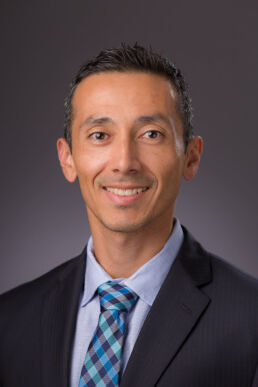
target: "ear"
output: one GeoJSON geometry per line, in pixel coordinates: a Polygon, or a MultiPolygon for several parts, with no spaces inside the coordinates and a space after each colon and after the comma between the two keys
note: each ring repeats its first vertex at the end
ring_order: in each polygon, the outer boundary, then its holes
{"type": "Polygon", "coordinates": [[[189,143],[187,147],[185,160],[183,177],[184,176],[185,180],[189,181],[193,179],[195,176],[198,170],[199,165],[201,156],[203,151],[203,141],[201,137],[199,136],[195,136],[189,143]]]}
{"type": "Polygon", "coordinates": [[[58,156],[63,173],[66,179],[70,182],[74,182],[77,176],[77,174],[73,159],[70,148],[67,142],[64,138],[59,138],[57,142],[57,148],[58,156]]]}

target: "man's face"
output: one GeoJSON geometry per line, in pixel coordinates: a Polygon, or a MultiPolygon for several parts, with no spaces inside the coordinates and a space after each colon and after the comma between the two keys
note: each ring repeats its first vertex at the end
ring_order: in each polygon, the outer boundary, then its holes
{"type": "Polygon", "coordinates": [[[59,156],[66,178],[70,181],[74,181],[78,177],[82,195],[86,204],[89,220],[91,227],[100,226],[116,232],[131,232],[155,225],[162,225],[168,222],[172,223],[173,212],[182,177],[187,167],[187,156],[184,151],[182,123],[176,108],[177,98],[176,92],[168,80],[155,74],[132,72],[121,73],[117,72],[105,72],[89,76],[78,85],[73,98],[72,149],[71,155],[68,146],[64,139],[59,140],[59,156]]]}

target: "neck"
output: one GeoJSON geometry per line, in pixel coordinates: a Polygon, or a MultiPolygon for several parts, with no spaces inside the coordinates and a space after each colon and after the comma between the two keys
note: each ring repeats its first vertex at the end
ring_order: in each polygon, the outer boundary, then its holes
{"type": "Polygon", "coordinates": [[[170,236],[173,226],[173,217],[170,217],[166,223],[162,222],[156,222],[134,232],[115,232],[105,227],[100,223],[91,221],[90,216],[89,218],[94,246],[94,251],[95,257],[104,270],[113,278],[128,278],[161,250],[170,236]]]}

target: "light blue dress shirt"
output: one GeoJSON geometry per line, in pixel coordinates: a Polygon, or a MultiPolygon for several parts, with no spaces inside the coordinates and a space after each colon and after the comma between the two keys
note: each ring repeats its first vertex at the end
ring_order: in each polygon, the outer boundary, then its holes
{"type": "Polygon", "coordinates": [[[127,278],[114,279],[108,275],[95,259],[94,252],[93,241],[91,237],[88,242],[87,249],[87,257],[84,288],[78,312],[72,359],[71,380],[71,387],[78,387],[80,378],[81,371],[87,350],[97,326],[100,312],[100,307],[98,295],[96,295],[96,291],[99,286],[104,283],[111,280],[125,285],[132,289],[139,297],[137,303],[128,316],[128,332],[124,343],[122,371],[124,371],[137,338],[146,317],[162,285],[179,250],[183,241],[183,232],[179,221],[175,219],[173,231],[163,248],[160,252],[135,272],[131,277],[127,278]]]}

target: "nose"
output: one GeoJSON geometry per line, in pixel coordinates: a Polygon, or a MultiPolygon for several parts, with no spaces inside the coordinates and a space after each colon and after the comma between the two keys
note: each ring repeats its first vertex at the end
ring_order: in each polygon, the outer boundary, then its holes
{"type": "Polygon", "coordinates": [[[114,173],[129,174],[134,174],[138,172],[140,168],[140,163],[138,155],[137,144],[133,139],[126,137],[116,142],[112,148],[112,154],[110,159],[111,165],[110,163],[111,168],[114,173]]]}

